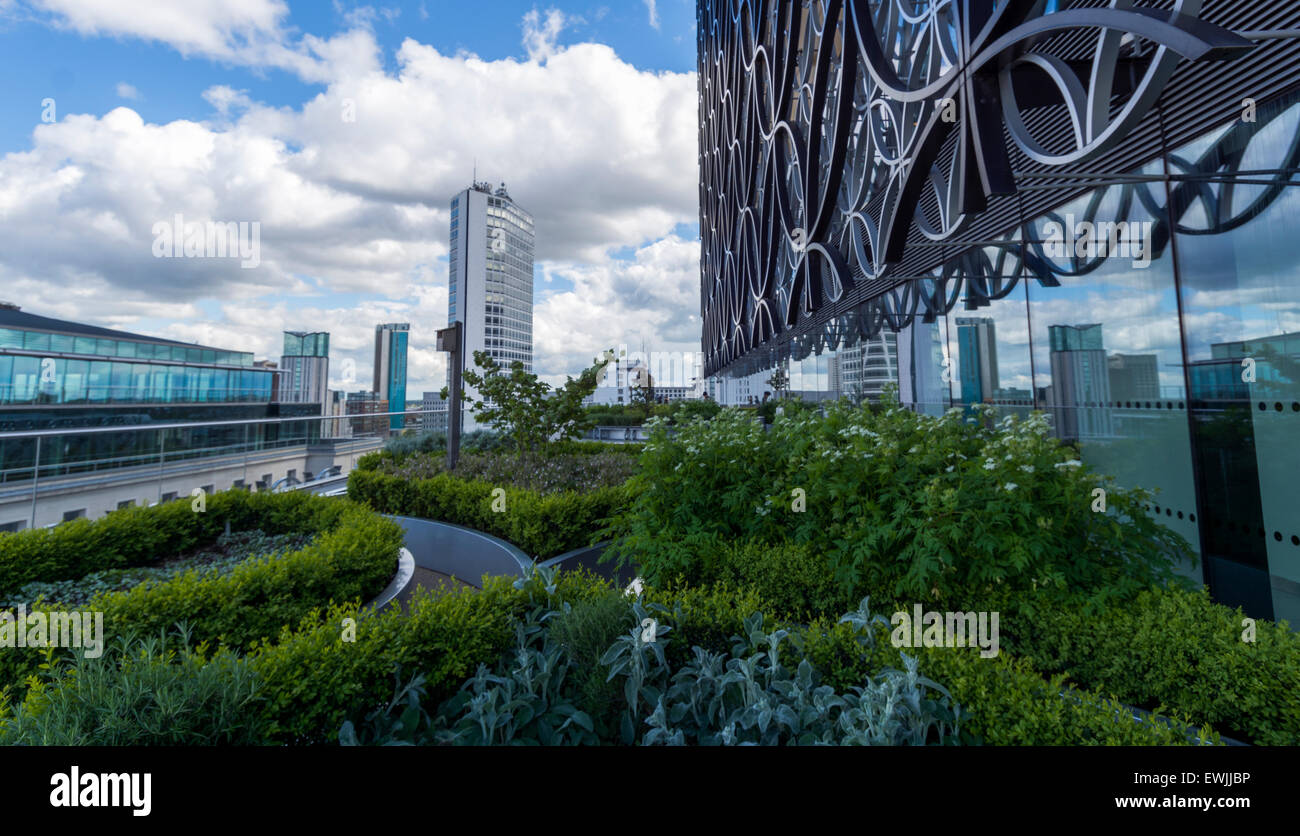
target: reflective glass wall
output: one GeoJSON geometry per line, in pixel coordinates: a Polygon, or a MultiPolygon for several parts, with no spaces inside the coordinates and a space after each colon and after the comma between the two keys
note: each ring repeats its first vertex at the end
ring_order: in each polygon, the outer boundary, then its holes
{"type": "Polygon", "coordinates": [[[1216,599],[1260,617],[1300,623],[1300,373],[1300,189],[1300,94],[1259,106],[1257,120],[1223,126],[1135,171],[1101,180],[1089,194],[1067,201],[983,247],[963,253],[927,277],[891,291],[790,346],[791,391],[811,399],[851,395],[844,372],[860,367],[864,348],[892,333],[892,370],[904,403],[934,415],[954,406],[988,403],[1004,414],[1044,411],[1061,440],[1076,446],[1085,462],[1126,486],[1152,489],[1158,498],[1150,511],[1189,542],[1202,561],[1182,571],[1209,584],[1216,599]]]}

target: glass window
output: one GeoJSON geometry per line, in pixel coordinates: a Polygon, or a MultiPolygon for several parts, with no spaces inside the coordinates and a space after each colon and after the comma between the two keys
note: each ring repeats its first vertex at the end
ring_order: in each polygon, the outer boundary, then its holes
{"type": "Polygon", "coordinates": [[[169,368],[165,366],[150,365],[150,372],[151,379],[148,400],[153,403],[167,403],[167,392],[169,368]]]}
{"type": "Polygon", "coordinates": [[[75,340],[71,335],[51,334],[50,351],[56,353],[74,353],[74,346],[75,340]]]}
{"type": "Polygon", "coordinates": [[[29,331],[24,333],[24,343],[23,347],[28,350],[49,351],[50,335],[47,333],[29,331]]]}
{"type": "Polygon", "coordinates": [[[40,368],[39,358],[16,356],[12,358],[13,364],[12,378],[13,382],[13,403],[30,403],[35,401],[40,368]]]}
{"type": "Polygon", "coordinates": [[[106,361],[95,361],[90,363],[89,376],[87,386],[88,401],[101,404],[109,399],[109,392],[111,384],[111,374],[113,363],[106,361]]]}
{"type": "Polygon", "coordinates": [[[166,394],[166,399],[168,403],[178,402],[184,399],[187,390],[186,367],[182,366],[169,366],[168,371],[168,388],[166,394]]]}
{"type": "Polygon", "coordinates": [[[84,360],[61,361],[62,369],[62,403],[84,403],[87,399],[87,390],[90,361],[84,360]]]}
{"type": "Polygon", "coordinates": [[[116,341],[111,339],[97,339],[95,353],[102,356],[115,356],[116,352],[116,341]]]}
{"type": "Polygon", "coordinates": [[[95,353],[95,341],[93,338],[81,337],[76,337],[74,341],[74,354],[90,355],[95,353]]]}
{"type": "MultiPolygon", "coordinates": [[[[1186,406],[1177,299],[1170,246],[1155,235],[1159,220],[1151,209],[1165,205],[1163,183],[1103,187],[1028,224],[1026,235],[1042,266],[1038,280],[1030,281],[1028,290],[1033,339],[1036,395],[1061,439],[1079,446],[1082,460],[1126,487],[1139,487],[1155,491],[1162,522],[1200,550],[1196,518],[1197,501],[1186,406]]],[[[1141,169],[1142,174],[1160,174],[1160,163],[1156,162],[1141,169]]],[[[1188,565],[1181,569],[1199,582],[1202,571],[1188,565]]]]}
{"type": "Polygon", "coordinates": [[[131,400],[132,390],[132,368],[133,364],[121,362],[112,362],[111,367],[111,378],[109,400],[115,402],[127,402],[131,400]]]}
{"type": "Polygon", "coordinates": [[[131,364],[132,384],[131,401],[138,403],[148,403],[150,394],[150,382],[152,366],[142,363],[131,364]]]}
{"type": "Polygon", "coordinates": [[[1184,307],[1191,393],[1207,511],[1207,558],[1222,600],[1257,612],[1300,625],[1300,508],[1294,484],[1300,469],[1300,272],[1295,256],[1296,217],[1300,217],[1300,198],[1296,170],[1300,163],[1300,106],[1295,98],[1260,106],[1255,123],[1238,121],[1170,153],[1170,167],[1177,172],[1252,172],[1246,184],[1190,183],[1175,187],[1187,207],[1179,222],[1177,244],[1184,307]]]}
{"type": "Polygon", "coordinates": [[[22,348],[24,343],[24,332],[11,329],[0,329],[0,348],[22,348]]]}
{"type": "Polygon", "coordinates": [[[8,355],[0,355],[0,404],[12,402],[13,378],[13,357],[8,355]]]}
{"type": "Polygon", "coordinates": [[[118,341],[117,346],[117,357],[135,358],[137,354],[137,343],[126,341],[118,341]]]}

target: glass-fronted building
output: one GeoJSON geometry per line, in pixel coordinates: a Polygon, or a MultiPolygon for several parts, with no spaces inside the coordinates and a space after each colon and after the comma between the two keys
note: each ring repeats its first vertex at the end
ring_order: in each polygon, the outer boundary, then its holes
{"type": "Polygon", "coordinates": [[[1062,0],[1019,14],[1015,3],[947,2],[934,14],[890,15],[893,3],[776,2],[764,6],[700,0],[702,301],[706,374],[741,375],[780,365],[790,368],[792,392],[831,386],[821,372],[824,362],[886,332],[898,335],[897,380],[902,401],[929,414],[978,402],[1008,414],[1046,413],[1060,439],[1077,445],[1085,462],[1125,484],[1158,491],[1151,512],[1189,541],[1202,560],[1194,572],[1219,600],[1259,617],[1300,621],[1300,446],[1300,172],[1300,42],[1282,32],[1300,22],[1291,0],[1185,5],[1183,18],[1168,17],[1169,3],[1149,2],[1145,13],[1062,0]],[[749,73],[730,73],[760,49],[772,59],[749,73]]]}
{"type": "MultiPolygon", "coordinates": [[[[377,325],[375,330],[374,383],[374,393],[391,407],[388,411],[399,412],[406,409],[407,359],[410,325],[405,323],[377,325]]],[[[391,429],[403,429],[405,425],[404,415],[390,416],[389,425],[391,429]]]]}
{"type": "Polygon", "coordinates": [[[283,335],[283,351],[280,363],[282,374],[280,384],[280,401],[287,403],[311,403],[322,405],[322,415],[329,397],[328,383],[329,367],[329,334],[325,332],[298,332],[286,331],[283,335]]]}
{"type": "MultiPolygon", "coordinates": [[[[40,316],[9,305],[0,308],[0,433],[68,429],[68,434],[43,438],[40,456],[40,478],[98,469],[139,465],[156,460],[163,449],[169,457],[216,455],[238,448],[251,449],[302,443],[319,434],[319,427],[309,422],[274,427],[210,427],[149,432],[77,435],[76,428],[252,419],[319,414],[320,406],[281,407],[273,398],[276,371],[254,367],[252,354],[172,341],[40,316]]],[[[0,483],[33,479],[36,450],[34,438],[0,439],[0,483]]]]}

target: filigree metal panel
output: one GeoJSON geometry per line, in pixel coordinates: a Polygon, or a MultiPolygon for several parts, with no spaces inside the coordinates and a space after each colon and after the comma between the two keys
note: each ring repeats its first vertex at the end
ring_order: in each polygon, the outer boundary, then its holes
{"type": "MultiPolygon", "coordinates": [[[[1251,42],[1198,18],[1202,0],[1174,0],[1157,9],[1122,0],[1044,13],[1047,0],[699,0],[702,319],[706,374],[711,374],[792,329],[795,354],[839,344],[848,329],[863,336],[904,325],[919,308],[929,317],[950,308],[958,298],[944,267],[933,278],[894,288],[828,328],[809,329],[813,315],[861,282],[889,280],[909,242],[956,243],[972,217],[986,210],[994,197],[1016,195],[1013,153],[1046,168],[1078,168],[1118,145],[1147,115],[1181,61],[1227,60],[1253,48],[1251,42]]],[[[1003,276],[1007,258],[1050,280],[1051,271],[1009,238],[1006,248],[968,252],[964,274],[1003,276]]],[[[1010,291],[999,278],[974,293],[991,300],[1010,291]]]]}

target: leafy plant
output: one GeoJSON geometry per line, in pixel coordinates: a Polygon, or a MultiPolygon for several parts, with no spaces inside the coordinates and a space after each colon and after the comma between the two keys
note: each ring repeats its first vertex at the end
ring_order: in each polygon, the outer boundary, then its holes
{"type": "MultiPolygon", "coordinates": [[[[813,665],[801,654],[793,672],[782,665],[781,645],[794,643],[797,654],[797,634],[785,629],[763,630],[763,615],[757,612],[745,620],[745,635],[736,637],[730,656],[694,647],[692,661],[674,673],[668,670],[660,642],[636,644],[626,636],[607,655],[612,675],[626,675],[628,689],[637,688],[639,698],[654,705],[642,743],[649,745],[784,745],[918,745],[959,742],[961,713],[942,686],[918,674],[916,659],[904,656],[905,671],[886,670],[841,695],[821,681],[813,665]]],[[[865,600],[859,611],[846,619],[852,625],[872,623],[865,600]]]]}
{"type": "Polygon", "coordinates": [[[259,682],[251,666],[227,649],[211,655],[206,641],[194,646],[184,629],[171,638],[165,632],[151,638],[120,637],[115,648],[92,660],[72,652],[71,659],[44,666],[33,680],[26,697],[0,729],[0,744],[11,745],[70,746],[211,745],[254,745],[262,742],[265,729],[258,712],[259,682]]]}
{"type": "Polygon", "coordinates": [[[572,703],[566,681],[571,669],[571,660],[564,647],[551,640],[544,624],[558,612],[538,607],[516,626],[516,644],[512,661],[501,674],[493,674],[485,664],[443,708],[439,715],[449,727],[437,734],[438,741],[460,745],[590,745],[598,742],[591,717],[572,703]]]}
{"type": "MultiPolygon", "coordinates": [[[[513,440],[516,450],[520,452],[537,448],[554,438],[569,439],[578,437],[593,425],[581,402],[594,391],[604,368],[611,360],[608,356],[582,372],[578,378],[568,378],[563,386],[554,390],[525,369],[522,362],[514,361],[508,370],[504,369],[486,352],[475,350],[473,359],[482,372],[468,368],[462,373],[465,382],[479,393],[472,401],[471,410],[479,419],[513,440]]],[[[443,397],[448,393],[444,386],[443,397]]]]}
{"type": "MultiPolygon", "coordinates": [[[[816,545],[842,592],[931,601],[1002,591],[1031,592],[1051,590],[1061,598],[1096,607],[1174,578],[1173,566],[1191,553],[1186,541],[1148,516],[1149,493],[1122,489],[1092,472],[1048,434],[1047,420],[1038,414],[1023,422],[1010,417],[990,426],[964,421],[959,409],[935,419],[903,409],[886,393],[881,410],[833,403],[823,415],[801,411],[779,416],[768,433],[743,410],[725,410],[711,421],[669,430],[662,422],[651,422],[651,439],[641,455],[641,472],[630,481],[632,503],[604,535],[622,542],[606,556],[639,563],[643,575],[654,584],[680,576],[688,582],[705,582],[716,567],[716,555],[733,542],[816,545]],[[1107,492],[1107,514],[1092,511],[1097,488],[1107,492]]],[[[1022,603],[1031,612],[1040,596],[1026,594],[1022,603]]]]}

